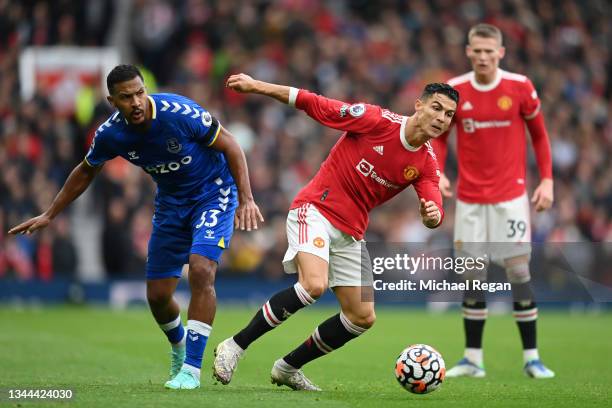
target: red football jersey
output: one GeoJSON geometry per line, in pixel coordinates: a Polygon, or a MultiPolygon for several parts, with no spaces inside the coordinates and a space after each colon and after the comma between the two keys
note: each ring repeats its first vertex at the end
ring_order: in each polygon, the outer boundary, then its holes
{"type": "Polygon", "coordinates": [[[440,211],[442,221],[443,213],[441,195],[438,187],[439,170],[430,142],[416,149],[409,145],[403,135],[408,118],[370,104],[350,104],[320,96],[305,90],[299,90],[294,105],[325,126],[345,131],[335,145],[315,176],[298,194],[291,205],[292,209],[310,202],[338,229],[358,239],[362,239],[368,224],[370,211],[396,195],[412,184],[419,197],[435,202],[440,211]]]}
{"type": "MultiPolygon", "coordinates": [[[[458,179],[458,199],[470,203],[490,204],[511,200],[525,193],[526,157],[526,140],[525,123],[540,114],[540,101],[531,81],[525,76],[498,69],[495,80],[488,85],[477,84],[472,71],[447,82],[459,92],[460,100],[454,120],[457,133],[458,179]]],[[[552,177],[552,164],[547,135],[544,130],[531,137],[546,138],[545,143],[534,143],[541,177],[552,177]]],[[[444,170],[448,132],[432,143],[439,159],[441,169],[444,170]]]]}

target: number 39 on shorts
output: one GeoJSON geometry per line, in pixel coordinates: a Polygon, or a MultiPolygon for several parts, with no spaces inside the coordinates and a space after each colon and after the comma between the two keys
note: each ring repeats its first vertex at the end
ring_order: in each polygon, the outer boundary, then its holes
{"type": "Polygon", "coordinates": [[[203,226],[208,227],[213,227],[217,225],[218,221],[217,214],[218,214],[222,211],[221,210],[213,209],[209,210],[207,210],[202,213],[200,221],[194,228],[199,229],[203,226]]]}
{"type": "Polygon", "coordinates": [[[526,222],[522,220],[508,219],[507,221],[508,225],[508,229],[507,238],[514,238],[518,234],[521,239],[525,236],[527,230],[527,226],[526,222]]]}

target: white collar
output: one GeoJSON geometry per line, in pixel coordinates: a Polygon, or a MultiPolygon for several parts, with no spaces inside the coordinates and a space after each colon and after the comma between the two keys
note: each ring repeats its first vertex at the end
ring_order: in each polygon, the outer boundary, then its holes
{"type": "Polygon", "coordinates": [[[409,117],[403,116],[399,134],[400,140],[404,148],[409,151],[414,152],[420,150],[422,146],[416,147],[413,146],[409,144],[407,140],[404,136],[406,124],[409,117]]]}
{"type": "Polygon", "coordinates": [[[497,87],[501,81],[502,77],[502,70],[498,68],[496,72],[494,80],[490,83],[486,84],[481,84],[476,81],[475,74],[474,70],[471,73],[470,78],[470,82],[475,89],[483,92],[490,91],[497,87]]]}

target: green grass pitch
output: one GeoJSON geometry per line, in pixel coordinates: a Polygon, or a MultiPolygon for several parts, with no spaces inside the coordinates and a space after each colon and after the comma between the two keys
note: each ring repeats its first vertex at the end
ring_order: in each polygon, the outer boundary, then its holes
{"type": "Polygon", "coordinates": [[[462,323],[459,311],[432,315],[422,310],[395,308],[378,308],[378,322],[373,329],[345,347],[306,366],[305,373],[325,391],[321,393],[296,392],[270,384],[269,374],[272,363],[306,338],[317,324],[337,310],[319,305],[299,313],[251,346],[230,385],[215,384],[211,376],[212,353],[215,345],[247,323],[255,309],[220,305],[205,355],[201,389],[193,391],[170,391],[163,388],[168,368],[168,345],[147,310],[112,311],[100,308],[58,308],[26,309],[0,308],[0,388],[3,393],[0,406],[122,407],[377,407],[464,407],[517,406],[545,407],[580,406],[611,406],[612,371],[610,364],[612,353],[612,314],[573,314],[542,311],[538,329],[542,359],[558,374],[556,379],[539,381],[526,378],[522,372],[522,357],[517,327],[510,316],[491,316],[486,325],[484,342],[487,377],[483,379],[448,379],[437,392],[426,395],[413,395],[403,390],[396,382],[393,372],[396,357],[405,346],[418,342],[432,345],[441,352],[449,367],[462,355],[462,323]],[[74,388],[75,400],[59,403],[39,402],[6,402],[7,388],[74,388]]]}

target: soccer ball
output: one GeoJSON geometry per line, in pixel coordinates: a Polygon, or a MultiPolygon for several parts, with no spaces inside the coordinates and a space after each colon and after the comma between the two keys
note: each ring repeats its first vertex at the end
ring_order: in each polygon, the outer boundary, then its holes
{"type": "Polygon", "coordinates": [[[425,394],[436,390],[443,382],[445,375],[445,363],[440,353],[430,346],[423,344],[415,344],[404,349],[396,361],[395,374],[398,381],[405,389],[413,393],[420,394],[425,394]]]}

